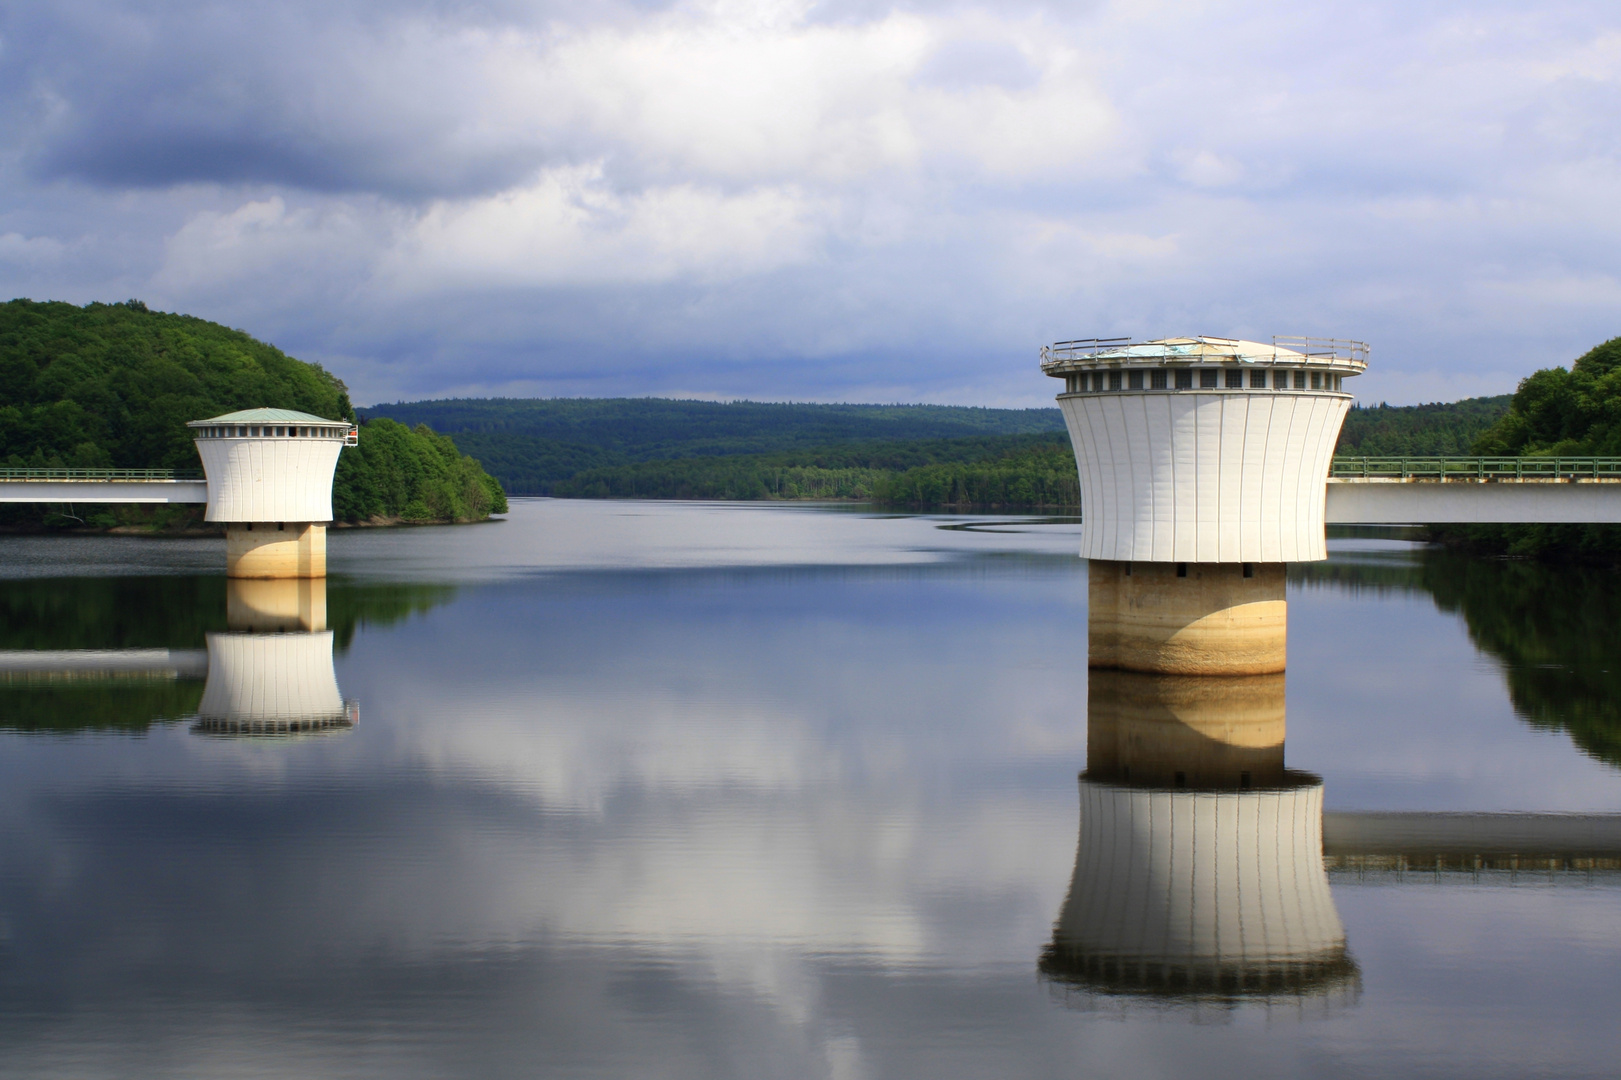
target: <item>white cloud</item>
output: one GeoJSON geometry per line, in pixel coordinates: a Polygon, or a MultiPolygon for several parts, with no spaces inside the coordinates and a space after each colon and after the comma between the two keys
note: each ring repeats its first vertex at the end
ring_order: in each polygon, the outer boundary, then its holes
{"type": "Polygon", "coordinates": [[[1098,4],[1078,10],[977,5],[820,7],[794,2],[454,10],[442,6],[136,10],[116,0],[81,0],[19,41],[3,159],[57,170],[31,182],[23,171],[0,203],[0,233],[34,241],[0,241],[0,285],[37,296],[43,282],[71,297],[106,286],[244,326],[302,355],[359,364],[362,400],[442,389],[838,397],[883,392],[918,398],[1041,402],[1049,395],[1031,360],[1043,338],[1093,334],[1321,332],[1366,339],[1415,388],[1476,370],[1520,371],[1540,341],[1556,356],[1614,334],[1612,254],[1621,238],[1616,148],[1621,145],[1621,27],[1604,5],[1377,5],[1357,11],[1256,0],[1098,4]],[[626,329],[656,327],[666,349],[656,369],[628,347],[626,329]]]}
{"type": "Polygon", "coordinates": [[[667,281],[679,277],[720,281],[805,260],[815,255],[821,207],[793,187],[758,187],[735,194],[689,184],[622,194],[605,185],[600,166],[548,170],[531,186],[475,200],[435,203],[383,257],[380,274],[407,288],[474,287],[481,285],[586,286],[606,283],[667,281]]]}

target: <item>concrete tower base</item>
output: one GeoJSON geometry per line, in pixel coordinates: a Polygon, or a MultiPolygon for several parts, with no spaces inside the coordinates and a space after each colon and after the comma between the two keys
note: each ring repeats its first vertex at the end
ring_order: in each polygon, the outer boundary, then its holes
{"type": "Polygon", "coordinates": [[[297,522],[274,523],[257,522],[227,525],[227,576],[231,578],[265,579],[322,578],[326,577],[326,525],[297,522]]]}
{"type": "Polygon", "coordinates": [[[1192,675],[1261,675],[1285,671],[1287,631],[1284,564],[1148,563],[1092,560],[1089,565],[1089,667],[1167,674],[1192,675]]]}

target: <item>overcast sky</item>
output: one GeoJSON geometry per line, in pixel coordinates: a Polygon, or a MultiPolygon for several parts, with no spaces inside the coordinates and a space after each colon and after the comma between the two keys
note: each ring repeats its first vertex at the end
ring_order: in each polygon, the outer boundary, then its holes
{"type": "Polygon", "coordinates": [[[521,2],[517,0],[0,1],[0,293],[81,302],[130,298],[237,326],[339,373],[360,403],[448,395],[654,395],[1029,405],[1049,403],[1055,386],[1035,366],[1042,342],[1084,336],[1317,334],[1371,341],[1373,366],[1352,385],[1364,401],[1414,402],[1510,391],[1520,377],[1621,333],[1621,4],[1424,0],[1104,0],[1094,3],[521,2]]]}

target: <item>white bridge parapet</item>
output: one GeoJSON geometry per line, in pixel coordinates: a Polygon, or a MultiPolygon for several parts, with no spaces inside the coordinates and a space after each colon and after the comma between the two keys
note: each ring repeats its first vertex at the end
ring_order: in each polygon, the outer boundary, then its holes
{"type": "Polygon", "coordinates": [[[1326,482],[1325,524],[1542,524],[1621,523],[1621,478],[1579,479],[1422,479],[1331,478],[1326,482]]]}
{"type": "Polygon", "coordinates": [[[198,504],[207,503],[208,489],[207,480],[176,475],[165,470],[33,469],[0,469],[0,502],[88,504],[95,503],[198,504]]]}

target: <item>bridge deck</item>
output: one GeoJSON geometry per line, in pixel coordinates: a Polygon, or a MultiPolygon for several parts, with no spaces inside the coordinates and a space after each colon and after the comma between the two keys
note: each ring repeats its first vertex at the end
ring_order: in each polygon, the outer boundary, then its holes
{"type": "Polygon", "coordinates": [[[0,469],[0,502],[23,503],[114,503],[203,504],[207,502],[207,484],[201,473],[175,470],[46,468],[42,469],[0,469]]]}
{"type": "Polygon", "coordinates": [[[1621,523],[1621,458],[1474,458],[1452,457],[1416,458],[1337,458],[1333,460],[1326,490],[1325,519],[1328,524],[1581,523],[1621,523]]]}

